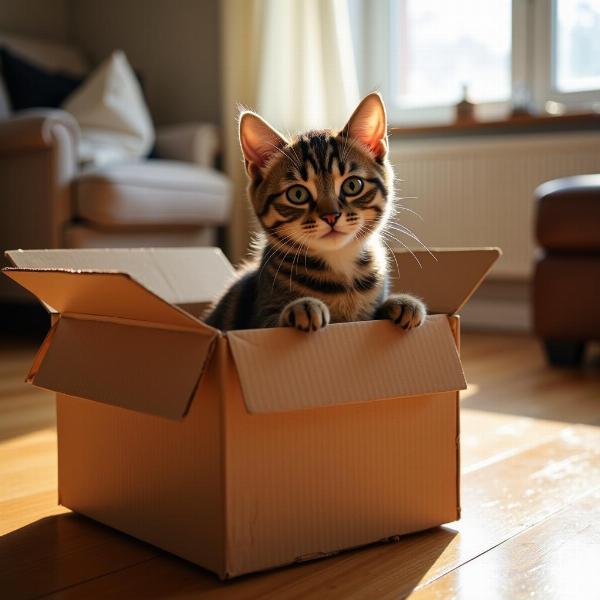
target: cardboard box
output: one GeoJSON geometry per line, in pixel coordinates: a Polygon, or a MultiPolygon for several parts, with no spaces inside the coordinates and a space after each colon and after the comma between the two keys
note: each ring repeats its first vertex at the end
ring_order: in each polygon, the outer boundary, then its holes
{"type": "Polygon", "coordinates": [[[150,250],[13,251],[7,254],[16,267],[5,274],[32,292],[56,314],[51,329],[36,358],[27,381],[57,393],[60,504],[205,567],[224,578],[318,557],[459,519],[459,424],[458,391],[466,386],[458,354],[459,324],[456,314],[500,254],[496,249],[434,251],[437,262],[423,253],[416,254],[424,268],[418,268],[410,255],[398,253],[401,289],[421,295],[435,313],[417,330],[406,332],[386,321],[337,324],[311,334],[280,328],[219,333],[180,307],[197,312],[228,283],[233,269],[218,249],[158,249],[150,250]]]}

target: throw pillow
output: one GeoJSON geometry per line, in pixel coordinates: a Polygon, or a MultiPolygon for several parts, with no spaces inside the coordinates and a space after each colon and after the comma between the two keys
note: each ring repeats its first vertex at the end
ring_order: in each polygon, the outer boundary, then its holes
{"type": "Polygon", "coordinates": [[[152,121],[137,78],[123,51],[116,51],[89,75],[82,85],[63,103],[62,107],[76,118],[81,130],[79,154],[80,161],[97,165],[111,162],[142,158],[148,154],[153,145],[155,136],[152,121]]]}
{"type": "Polygon", "coordinates": [[[53,72],[41,67],[5,48],[0,48],[0,57],[1,73],[10,102],[12,110],[16,111],[25,109],[45,107],[58,108],[62,103],[81,83],[82,78],[60,72],[53,72]]]}

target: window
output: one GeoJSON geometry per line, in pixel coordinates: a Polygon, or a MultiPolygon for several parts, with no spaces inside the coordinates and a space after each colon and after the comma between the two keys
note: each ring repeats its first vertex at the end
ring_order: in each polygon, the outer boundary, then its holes
{"type": "Polygon", "coordinates": [[[435,106],[453,104],[461,100],[463,86],[467,88],[472,99],[478,102],[507,101],[511,93],[511,0],[501,0],[491,3],[478,0],[463,0],[459,2],[443,0],[396,0],[391,3],[390,34],[390,95],[394,104],[401,107],[435,106]]]}
{"type": "Polygon", "coordinates": [[[555,55],[553,67],[553,80],[557,91],[563,93],[588,91],[600,89],[600,0],[557,0],[554,7],[553,32],[553,46],[555,50],[555,55]]]}
{"type": "Polygon", "coordinates": [[[364,92],[379,88],[385,96],[392,123],[451,121],[455,106],[466,90],[470,99],[478,104],[478,115],[482,118],[500,118],[508,114],[512,103],[527,103],[541,112],[550,100],[557,111],[562,107],[585,110],[600,102],[600,0],[420,0],[349,0],[358,62],[359,81],[364,92]]]}

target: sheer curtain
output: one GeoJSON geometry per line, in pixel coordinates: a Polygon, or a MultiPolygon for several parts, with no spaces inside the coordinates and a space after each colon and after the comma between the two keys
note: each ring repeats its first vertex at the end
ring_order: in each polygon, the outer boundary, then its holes
{"type": "Polygon", "coordinates": [[[223,85],[225,137],[224,149],[226,170],[234,183],[235,199],[229,237],[230,258],[237,260],[245,255],[252,226],[252,220],[245,193],[246,182],[238,141],[236,116],[239,105],[255,110],[281,131],[285,133],[306,129],[328,127],[341,127],[358,102],[358,87],[347,0],[225,0],[223,7],[223,85]]]}

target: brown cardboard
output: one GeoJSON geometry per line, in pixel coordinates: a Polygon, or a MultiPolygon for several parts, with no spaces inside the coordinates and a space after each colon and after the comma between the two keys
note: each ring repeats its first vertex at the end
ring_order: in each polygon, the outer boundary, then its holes
{"type": "Polygon", "coordinates": [[[204,332],[208,335],[215,335],[216,331],[181,309],[154,294],[126,273],[45,269],[33,270],[7,268],[5,274],[31,292],[57,312],[65,315],[75,314],[143,322],[191,329],[204,332]]]}
{"type": "Polygon", "coordinates": [[[394,250],[394,259],[390,262],[393,290],[399,292],[410,293],[425,300],[430,314],[457,314],[481,283],[501,254],[501,250],[497,248],[434,249],[430,251],[420,250],[394,250]]]}
{"type": "Polygon", "coordinates": [[[334,324],[312,336],[308,336],[297,330],[283,328],[236,331],[228,333],[229,343],[242,388],[246,405],[250,413],[258,413],[293,410],[439,392],[467,388],[447,317],[431,316],[420,329],[406,332],[386,321],[334,324]],[[401,376],[389,376],[398,372],[398,365],[402,365],[401,376]]]}
{"type": "MultiPolygon", "coordinates": [[[[341,323],[309,335],[286,329],[215,332],[149,288],[141,264],[162,264],[161,250],[153,250],[149,259],[143,250],[128,253],[127,263],[136,263],[137,275],[102,272],[72,251],[53,262],[50,271],[35,271],[40,254],[10,253],[19,270],[7,272],[59,312],[31,370],[34,383],[57,391],[60,504],[213,570],[224,578],[316,557],[455,520],[459,516],[458,389],[465,386],[458,356],[458,316],[431,316],[423,327],[407,333],[387,322],[341,323]],[[60,271],[78,266],[93,267],[96,272],[60,271]]],[[[459,307],[490,265],[479,255],[480,272],[469,266],[470,279],[457,274],[460,290],[453,290],[447,307],[459,307]]],[[[432,307],[442,306],[433,287],[417,279],[410,280],[432,307]]],[[[170,277],[171,297],[195,303],[220,290],[205,290],[205,296],[182,295],[170,277]]],[[[211,279],[201,259],[195,264],[191,248],[186,254],[199,279],[211,279]]],[[[447,268],[462,271],[459,263],[442,254],[447,268]]],[[[227,270],[213,264],[218,269],[223,280],[227,270]]],[[[474,266],[477,252],[466,261],[474,266]]],[[[415,271],[410,277],[431,277],[415,271]]],[[[110,260],[101,269],[111,269],[110,260]]]]}
{"type": "Polygon", "coordinates": [[[35,373],[31,373],[29,380],[37,386],[147,413],[175,419],[181,418],[186,414],[209,357],[214,338],[191,331],[124,325],[120,323],[64,317],[56,325],[52,341],[35,373]]]}
{"type": "Polygon", "coordinates": [[[58,269],[104,271],[108,270],[126,272],[145,287],[170,303],[179,305],[201,303],[207,303],[213,300],[216,293],[220,292],[234,275],[234,270],[219,248],[164,248],[156,249],[82,249],[75,252],[66,249],[50,250],[19,250],[7,251],[6,255],[13,265],[33,269],[58,269]]]}

